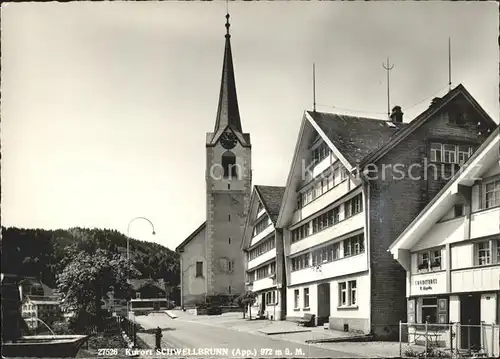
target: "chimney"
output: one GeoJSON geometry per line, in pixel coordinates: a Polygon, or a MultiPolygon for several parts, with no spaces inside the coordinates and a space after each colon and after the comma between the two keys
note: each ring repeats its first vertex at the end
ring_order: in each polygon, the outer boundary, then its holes
{"type": "Polygon", "coordinates": [[[403,113],[400,106],[395,106],[392,110],[392,112],[390,116],[392,122],[395,123],[402,123],[403,121],[403,113]]]}
{"type": "Polygon", "coordinates": [[[433,107],[437,105],[441,100],[441,98],[439,97],[435,97],[431,102],[430,108],[431,107],[433,107]]]}

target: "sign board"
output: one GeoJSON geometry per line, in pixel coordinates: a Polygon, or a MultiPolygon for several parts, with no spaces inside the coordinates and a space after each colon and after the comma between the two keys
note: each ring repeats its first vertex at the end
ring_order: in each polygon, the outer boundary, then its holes
{"type": "Polygon", "coordinates": [[[445,272],[438,272],[434,273],[429,273],[417,275],[413,275],[411,278],[411,282],[410,295],[418,295],[439,294],[446,293],[446,277],[445,272]]]}

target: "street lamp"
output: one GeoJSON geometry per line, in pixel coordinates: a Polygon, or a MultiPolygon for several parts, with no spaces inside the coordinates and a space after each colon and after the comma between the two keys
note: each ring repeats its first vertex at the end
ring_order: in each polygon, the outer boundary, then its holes
{"type": "MultiPolygon", "coordinates": [[[[130,284],[130,256],[129,249],[130,247],[129,242],[130,238],[129,234],[130,230],[130,225],[136,220],[141,219],[145,220],[151,224],[153,230],[152,233],[153,235],[157,234],[155,232],[154,225],[150,220],[145,217],[137,217],[130,220],[130,221],[127,228],[127,263],[128,269],[127,273],[128,277],[128,281],[130,284]]],[[[129,314],[130,312],[129,308],[131,304],[129,302],[127,305],[127,319],[129,319],[129,314]]]]}
{"type": "Polygon", "coordinates": [[[129,247],[129,243],[130,235],[129,237],[130,225],[136,220],[141,219],[145,220],[151,224],[153,230],[152,233],[153,235],[157,234],[155,232],[154,225],[150,220],[145,217],[135,217],[137,218],[133,218],[129,223],[127,229],[127,264],[129,269],[128,272],[128,278],[130,281],[130,258],[129,247]]]}

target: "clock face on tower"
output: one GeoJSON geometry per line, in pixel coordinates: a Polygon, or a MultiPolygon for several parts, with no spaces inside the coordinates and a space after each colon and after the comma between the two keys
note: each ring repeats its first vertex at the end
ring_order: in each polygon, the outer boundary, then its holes
{"type": "Polygon", "coordinates": [[[220,138],[221,145],[226,149],[232,149],[236,146],[237,140],[236,136],[231,132],[226,132],[222,134],[220,138]]]}

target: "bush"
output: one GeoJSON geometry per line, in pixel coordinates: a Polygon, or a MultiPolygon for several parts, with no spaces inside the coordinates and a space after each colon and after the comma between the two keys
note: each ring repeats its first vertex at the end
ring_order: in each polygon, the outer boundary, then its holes
{"type": "Polygon", "coordinates": [[[218,315],[222,314],[222,308],[218,305],[209,305],[207,309],[207,314],[210,315],[218,315]]]}
{"type": "Polygon", "coordinates": [[[64,321],[53,322],[52,328],[55,334],[62,335],[67,335],[74,334],[72,330],[70,329],[69,324],[68,322],[64,321]]]}

